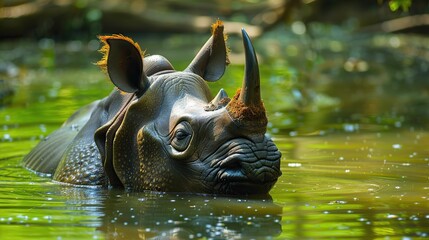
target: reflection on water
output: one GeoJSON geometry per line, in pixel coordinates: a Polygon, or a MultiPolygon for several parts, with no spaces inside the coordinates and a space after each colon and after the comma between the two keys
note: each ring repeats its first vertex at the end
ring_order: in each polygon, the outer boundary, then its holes
{"type": "Polygon", "coordinates": [[[301,239],[305,238],[336,237],[343,239],[349,237],[365,238],[392,237],[429,237],[429,182],[427,173],[429,169],[429,153],[424,146],[429,140],[429,134],[425,132],[396,131],[383,133],[352,133],[278,139],[283,145],[282,150],[285,154],[282,169],[284,174],[270,194],[272,199],[233,198],[218,196],[204,196],[188,194],[138,193],[128,193],[113,190],[78,188],[56,184],[23,170],[19,165],[20,157],[0,160],[1,177],[0,186],[0,233],[15,239],[34,237],[69,238],[144,239],[155,237],[176,237],[180,239],[242,239],[272,237],[301,239]],[[30,226],[32,231],[16,231],[30,226]],[[52,230],[45,232],[46,226],[52,230]]]}
{"type": "MultiPolygon", "coordinates": [[[[314,239],[318,238],[393,239],[416,239],[429,237],[429,131],[429,101],[427,87],[429,59],[426,48],[418,47],[419,52],[404,43],[402,37],[371,38],[357,42],[342,42],[321,38],[317,51],[324,59],[311,74],[305,71],[306,65],[299,61],[315,60],[314,55],[306,53],[302,57],[295,53],[315,50],[294,51],[293,47],[300,49],[299,41],[284,48],[290,62],[285,64],[283,55],[261,67],[262,79],[262,93],[270,118],[269,131],[282,153],[282,176],[270,193],[271,198],[257,198],[155,193],[151,192],[131,193],[115,190],[79,188],[57,184],[21,168],[20,160],[41,138],[54,130],[77,108],[109,93],[113,87],[96,68],[44,70],[32,70],[20,81],[11,101],[0,110],[0,239],[253,239],[314,239]],[[304,74],[300,78],[311,78],[308,83],[310,90],[289,82],[296,80],[292,68],[288,70],[288,64],[293,65],[304,74]]],[[[232,95],[241,81],[242,67],[230,66],[225,78],[231,80],[210,84],[215,92],[222,87],[232,95]]],[[[284,47],[279,40],[279,50],[284,47]]]]}
{"type": "Polygon", "coordinates": [[[238,199],[206,196],[205,197],[178,195],[131,194],[120,194],[106,198],[104,214],[102,220],[103,224],[97,229],[102,231],[109,237],[114,237],[117,233],[119,238],[128,239],[149,238],[157,236],[175,236],[180,239],[199,238],[219,238],[233,239],[238,237],[247,239],[254,237],[278,236],[281,231],[280,217],[281,213],[281,207],[274,204],[269,200],[260,200],[238,199]]]}
{"type": "Polygon", "coordinates": [[[283,222],[288,220],[293,223],[290,237],[309,238],[318,237],[322,234],[338,237],[342,239],[352,236],[364,239],[389,236],[427,237],[429,233],[427,227],[429,223],[429,183],[428,178],[429,162],[428,151],[425,145],[429,139],[428,132],[395,131],[384,133],[360,133],[338,134],[320,137],[305,137],[292,139],[285,170],[290,175],[278,185],[272,193],[274,200],[278,195],[282,198],[291,198],[283,209],[283,222]],[[298,224],[300,229],[296,230],[298,224]],[[288,216],[288,212],[293,214],[288,216]]]}
{"type": "Polygon", "coordinates": [[[0,184],[2,190],[0,224],[1,233],[0,237],[16,238],[43,237],[76,237],[83,236],[104,237],[108,239],[146,239],[154,237],[175,237],[179,239],[222,238],[227,239],[278,236],[281,232],[281,219],[282,207],[272,202],[271,198],[231,198],[219,196],[202,196],[186,194],[170,194],[149,192],[137,193],[128,193],[121,191],[92,188],[78,188],[54,184],[23,171],[16,162],[20,159],[15,159],[7,161],[15,163],[11,165],[2,163],[0,166],[3,180],[0,184]],[[34,231],[30,232],[24,232],[12,230],[30,225],[34,231]],[[52,226],[56,230],[51,232],[42,231],[48,226],[52,226]]]}

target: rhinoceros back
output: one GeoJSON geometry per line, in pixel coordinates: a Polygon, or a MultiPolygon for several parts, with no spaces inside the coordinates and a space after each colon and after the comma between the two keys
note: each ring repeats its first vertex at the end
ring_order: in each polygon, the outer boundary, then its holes
{"type": "Polygon", "coordinates": [[[96,101],[83,107],[77,111],[58,129],[42,140],[23,160],[23,166],[40,174],[52,175],[55,171],[65,151],[72,141],[89,119],[93,111],[96,107],[99,101],[96,101]]]}
{"type": "Polygon", "coordinates": [[[106,124],[117,114],[119,110],[125,107],[128,97],[120,93],[118,90],[114,90],[109,96],[101,100],[92,103],[82,108],[75,113],[63,124],[61,128],[55,131],[43,140],[24,158],[23,163],[24,167],[41,174],[53,176],[54,180],[61,182],[79,185],[102,185],[107,184],[99,151],[94,141],[94,134],[97,129],[106,124]]]}

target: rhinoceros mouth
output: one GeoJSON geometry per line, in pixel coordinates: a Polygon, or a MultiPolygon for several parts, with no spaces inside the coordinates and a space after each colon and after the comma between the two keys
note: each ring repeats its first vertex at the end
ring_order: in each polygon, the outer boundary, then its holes
{"type": "Polygon", "coordinates": [[[229,141],[224,144],[204,162],[211,164],[205,174],[205,181],[212,186],[212,190],[216,193],[227,194],[266,194],[273,186],[281,174],[280,167],[280,162],[281,154],[270,138],[265,137],[262,141],[256,143],[246,139],[236,139],[229,141]]]}
{"type": "Polygon", "coordinates": [[[277,180],[277,179],[270,182],[261,183],[257,183],[248,181],[233,182],[229,182],[224,184],[220,184],[216,186],[215,187],[216,193],[224,194],[239,195],[237,194],[252,195],[259,195],[268,194],[269,191],[273,186],[277,180]]]}
{"type": "Polygon", "coordinates": [[[278,172],[268,171],[261,172],[266,176],[260,180],[255,180],[250,177],[246,176],[246,174],[239,170],[229,170],[224,171],[219,178],[221,180],[214,186],[214,190],[218,193],[231,194],[267,194],[276,182],[280,174],[278,172]]]}

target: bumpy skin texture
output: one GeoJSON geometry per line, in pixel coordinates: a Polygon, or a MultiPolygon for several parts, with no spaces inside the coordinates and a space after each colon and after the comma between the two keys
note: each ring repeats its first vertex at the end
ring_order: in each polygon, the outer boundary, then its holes
{"type": "Polygon", "coordinates": [[[135,191],[151,190],[158,191],[211,193],[222,194],[267,194],[281,174],[280,167],[281,154],[271,139],[265,135],[267,120],[264,107],[260,97],[259,74],[255,52],[247,35],[243,29],[243,39],[246,55],[246,72],[242,87],[231,100],[222,89],[214,99],[211,95],[206,81],[215,81],[221,78],[228,62],[222,23],[218,22],[212,26],[212,36],[201,49],[189,66],[183,71],[176,71],[164,57],[156,55],[144,58],[139,46],[130,39],[120,35],[99,37],[105,45],[102,50],[105,55],[98,64],[106,71],[114,85],[118,87],[107,97],[83,108],[76,113],[58,130],[50,135],[30,152],[24,159],[24,166],[36,172],[52,175],[55,181],[77,185],[94,185],[120,187],[135,191]]]}

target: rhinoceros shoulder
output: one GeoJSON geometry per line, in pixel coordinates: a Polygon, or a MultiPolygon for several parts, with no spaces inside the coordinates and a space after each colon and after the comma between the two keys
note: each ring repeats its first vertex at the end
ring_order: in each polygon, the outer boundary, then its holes
{"type": "Polygon", "coordinates": [[[89,118],[72,140],[64,150],[53,175],[53,180],[74,185],[99,185],[106,186],[108,185],[104,163],[104,155],[107,144],[109,147],[108,134],[112,130],[111,126],[117,122],[118,114],[125,111],[127,107],[134,97],[134,94],[124,93],[115,89],[109,96],[99,101],[94,109],[93,109],[89,118]]]}
{"type": "Polygon", "coordinates": [[[23,166],[37,173],[45,175],[52,175],[55,171],[65,151],[76,136],[89,119],[92,113],[100,101],[96,101],[81,108],[77,111],[58,129],[45,138],[27,155],[23,158],[23,166]]]}

